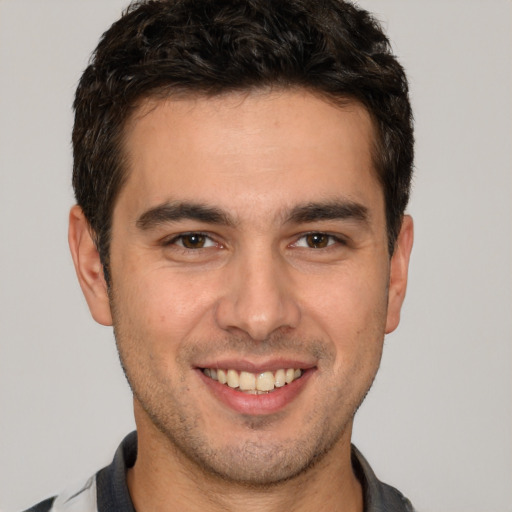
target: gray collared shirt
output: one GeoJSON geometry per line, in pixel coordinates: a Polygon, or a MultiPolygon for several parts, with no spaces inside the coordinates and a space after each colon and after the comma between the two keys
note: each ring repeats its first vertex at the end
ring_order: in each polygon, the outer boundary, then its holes
{"type": "MultiPolygon", "coordinates": [[[[135,512],[129,493],[126,480],[126,470],[134,465],[137,454],[137,432],[132,432],[123,441],[117,450],[112,463],[98,472],[86,482],[71,488],[56,497],[50,498],[24,512],[135,512]]],[[[412,505],[397,489],[379,481],[366,460],[354,445],[352,447],[352,462],[356,475],[360,481],[363,489],[364,512],[414,512],[412,505]]]]}

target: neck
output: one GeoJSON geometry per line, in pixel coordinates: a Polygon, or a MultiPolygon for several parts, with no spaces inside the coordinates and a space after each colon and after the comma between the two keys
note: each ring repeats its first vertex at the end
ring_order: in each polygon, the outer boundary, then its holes
{"type": "Polygon", "coordinates": [[[211,512],[229,512],[242,510],[249,512],[292,510],[296,512],[316,511],[363,512],[363,500],[361,486],[352,469],[350,445],[350,428],[329,453],[309,469],[290,480],[267,486],[249,486],[225,480],[218,476],[208,473],[195,462],[188,459],[157,429],[138,423],[138,453],[135,465],[128,471],[127,478],[128,487],[137,512],[159,511],[168,512],[179,510],[185,512],[198,512],[207,509],[211,512]]]}

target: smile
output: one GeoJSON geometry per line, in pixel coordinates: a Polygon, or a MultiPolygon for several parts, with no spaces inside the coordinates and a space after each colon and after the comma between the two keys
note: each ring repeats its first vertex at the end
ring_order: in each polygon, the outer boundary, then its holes
{"type": "Polygon", "coordinates": [[[232,369],[223,369],[205,368],[201,370],[206,376],[220,383],[242,392],[249,394],[265,394],[270,393],[300,378],[304,372],[300,369],[295,369],[291,368],[285,369],[279,369],[274,372],[268,371],[260,373],[252,373],[245,371],[239,371],[232,369]]]}

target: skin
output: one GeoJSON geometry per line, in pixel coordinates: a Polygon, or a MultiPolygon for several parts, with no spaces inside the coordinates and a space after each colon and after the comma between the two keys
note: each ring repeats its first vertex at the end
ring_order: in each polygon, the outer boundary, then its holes
{"type": "Polygon", "coordinates": [[[396,329],[405,292],[413,232],[411,218],[405,216],[393,257],[388,254],[383,193],[372,164],[373,125],[364,107],[354,103],[340,108],[301,89],[195,98],[145,101],[126,127],[125,147],[129,163],[128,178],[114,206],[110,265],[113,285],[108,293],[99,258],[82,211],[76,205],[70,213],[70,245],[81,285],[95,321],[114,327],[123,366],[132,387],[139,440],[138,462],[128,473],[128,487],[137,510],[267,510],[325,510],[362,511],[362,491],[350,465],[350,444],[353,416],[370,387],[379,366],[384,335],[396,329]],[[308,369],[294,393],[285,390],[282,401],[272,405],[266,395],[233,405],[232,394],[223,402],[198,367],[218,365],[222,367],[276,367],[292,363],[308,369]]]}

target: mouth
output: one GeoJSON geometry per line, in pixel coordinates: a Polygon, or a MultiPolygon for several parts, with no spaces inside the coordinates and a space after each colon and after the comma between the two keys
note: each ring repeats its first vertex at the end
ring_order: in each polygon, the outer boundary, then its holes
{"type": "Polygon", "coordinates": [[[279,361],[275,359],[271,361],[257,363],[244,360],[224,361],[215,365],[204,363],[195,367],[198,374],[213,396],[233,411],[244,416],[255,416],[268,415],[280,412],[292,405],[314,376],[317,368],[315,363],[288,359],[279,361]]]}
{"type": "Polygon", "coordinates": [[[259,395],[272,393],[278,389],[288,385],[302,377],[305,371],[299,368],[284,368],[273,371],[266,371],[254,373],[232,369],[201,368],[202,373],[207,377],[232,389],[251,395],[259,395]]]}

